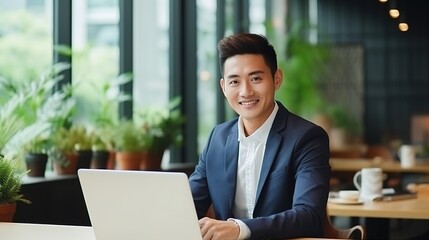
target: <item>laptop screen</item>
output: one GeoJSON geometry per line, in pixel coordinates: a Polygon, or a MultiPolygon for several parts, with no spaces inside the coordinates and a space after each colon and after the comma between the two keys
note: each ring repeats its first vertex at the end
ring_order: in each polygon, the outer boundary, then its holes
{"type": "Polygon", "coordinates": [[[196,212],[186,173],[146,171],[109,170],[97,169],[79,169],[78,174],[94,233],[97,240],[110,240],[125,239],[129,240],[140,239],[185,239],[189,240],[202,239],[200,231],[196,212]]]}

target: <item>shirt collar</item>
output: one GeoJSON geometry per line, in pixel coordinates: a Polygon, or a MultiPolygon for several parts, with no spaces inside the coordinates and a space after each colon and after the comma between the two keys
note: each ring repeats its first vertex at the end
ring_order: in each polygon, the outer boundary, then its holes
{"type": "Polygon", "coordinates": [[[275,105],[273,110],[269,117],[266,120],[253,134],[247,137],[245,136],[244,132],[244,128],[241,116],[239,116],[238,125],[238,141],[242,141],[247,139],[250,140],[258,140],[262,142],[265,142],[268,137],[269,132],[271,128],[279,108],[277,102],[275,102],[275,105]]]}

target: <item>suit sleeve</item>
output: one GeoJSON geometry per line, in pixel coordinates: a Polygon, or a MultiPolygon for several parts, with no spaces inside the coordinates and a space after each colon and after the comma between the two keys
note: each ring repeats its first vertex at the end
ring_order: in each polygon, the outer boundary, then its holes
{"type": "Polygon", "coordinates": [[[189,181],[197,213],[199,219],[203,218],[206,214],[209,207],[211,203],[211,200],[208,187],[206,171],[207,149],[208,149],[213,135],[213,130],[209,138],[208,143],[203,151],[200,156],[198,163],[195,168],[194,172],[190,175],[189,181]]]}

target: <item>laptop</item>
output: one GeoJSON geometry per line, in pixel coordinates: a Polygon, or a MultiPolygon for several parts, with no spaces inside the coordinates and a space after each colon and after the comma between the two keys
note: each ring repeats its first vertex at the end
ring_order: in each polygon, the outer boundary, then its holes
{"type": "Polygon", "coordinates": [[[141,171],[94,169],[78,169],[78,175],[96,240],[116,240],[120,239],[135,240],[167,240],[175,239],[198,240],[202,239],[199,227],[198,220],[186,173],[172,172],[141,171]]]}

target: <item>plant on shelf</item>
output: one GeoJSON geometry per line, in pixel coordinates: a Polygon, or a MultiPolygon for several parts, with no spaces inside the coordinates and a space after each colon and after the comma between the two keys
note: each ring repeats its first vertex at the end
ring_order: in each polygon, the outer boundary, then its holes
{"type": "Polygon", "coordinates": [[[50,157],[52,160],[54,171],[59,174],[75,174],[77,169],[78,158],[75,147],[78,141],[78,139],[71,128],[71,127],[62,126],[57,128],[53,131],[51,136],[53,144],[51,150],[50,157]]]}
{"type": "Polygon", "coordinates": [[[74,148],[78,157],[78,162],[77,169],[82,168],[90,168],[91,165],[92,155],[93,154],[92,149],[94,144],[94,140],[95,136],[93,132],[88,130],[88,128],[82,125],[78,124],[74,124],[69,130],[71,130],[69,132],[74,140],[75,143],[74,148]]]}
{"type": "Polygon", "coordinates": [[[136,124],[133,120],[126,119],[121,121],[115,129],[115,134],[114,143],[116,150],[116,160],[118,164],[118,168],[126,170],[136,170],[140,169],[140,162],[144,154],[148,150],[151,145],[152,140],[150,135],[146,128],[141,125],[136,124]]]}
{"type": "Polygon", "coordinates": [[[338,105],[331,105],[328,109],[328,114],[332,121],[332,127],[330,132],[331,144],[334,147],[343,147],[349,143],[349,138],[352,138],[358,135],[360,131],[360,125],[358,121],[348,112],[346,108],[341,106],[337,104],[338,105]]]}
{"type": "Polygon", "coordinates": [[[111,129],[116,129],[117,125],[111,124],[101,124],[95,126],[94,131],[94,142],[92,147],[93,155],[93,168],[103,168],[114,169],[116,164],[115,157],[116,153],[115,140],[117,137],[115,131],[111,129]],[[107,162],[105,161],[107,157],[107,162]]]}
{"type": "Polygon", "coordinates": [[[24,158],[28,171],[28,176],[37,177],[44,177],[47,165],[48,160],[49,152],[51,148],[51,142],[47,134],[43,134],[33,139],[27,143],[23,147],[23,152],[24,158]]]}
{"type": "Polygon", "coordinates": [[[22,179],[24,174],[18,172],[19,169],[17,165],[16,159],[6,159],[4,156],[0,155],[0,222],[5,221],[9,222],[13,220],[14,213],[15,213],[17,201],[18,202],[28,203],[26,204],[32,203],[27,199],[25,198],[21,192],[22,179]]]}
{"type": "Polygon", "coordinates": [[[7,156],[16,156],[22,153],[24,147],[31,145],[33,140],[43,135],[49,134],[55,126],[62,123],[64,119],[68,119],[73,113],[74,109],[74,101],[71,97],[71,87],[65,86],[59,91],[52,93],[52,89],[62,78],[61,72],[69,68],[69,64],[59,63],[52,66],[47,72],[42,74],[39,78],[27,83],[16,83],[12,80],[1,79],[0,83],[0,87],[6,90],[8,100],[0,108],[0,149],[1,153],[7,156]]]}
{"type": "Polygon", "coordinates": [[[103,137],[98,131],[94,133],[94,142],[92,148],[92,157],[91,168],[100,169],[105,169],[109,167],[108,162],[110,158],[111,150],[112,148],[108,147],[106,142],[103,141],[103,137]]]}
{"type": "Polygon", "coordinates": [[[141,170],[159,170],[161,167],[161,163],[165,150],[173,146],[179,146],[182,142],[182,127],[185,120],[183,115],[181,113],[180,108],[181,98],[179,97],[171,99],[167,108],[151,108],[141,109],[141,111],[137,111],[137,120],[149,135],[151,140],[146,152],[147,156],[147,160],[141,162],[141,170]]]}
{"type": "Polygon", "coordinates": [[[169,103],[168,108],[162,108],[144,109],[138,113],[138,118],[142,125],[150,134],[152,139],[151,144],[149,147],[149,150],[154,151],[163,151],[169,147],[174,146],[179,146],[182,142],[182,127],[185,120],[184,116],[181,114],[180,107],[181,99],[178,97],[172,99],[169,103]]]}
{"type": "Polygon", "coordinates": [[[90,168],[92,153],[92,148],[94,140],[94,135],[83,126],[76,124],[70,124],[72,125],[67,127],[65,126],[56,128],[52,133],[51,137],[54,144],[51,149],[51,155],[54,161],[54,170],[61,174],[75,174],[78,168],[90,168]]]}

